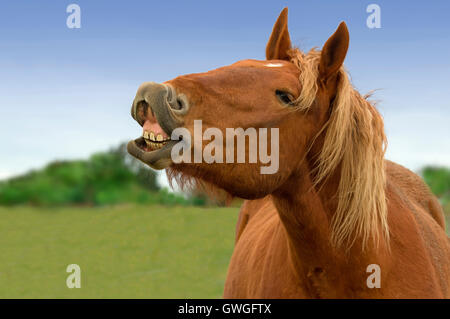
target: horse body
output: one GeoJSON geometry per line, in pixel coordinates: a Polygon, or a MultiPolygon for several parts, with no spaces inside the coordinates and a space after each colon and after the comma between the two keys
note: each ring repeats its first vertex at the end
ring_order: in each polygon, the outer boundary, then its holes
{"type": "MultiPolygon", "coordinates": [[[[266,48],[266,60],[244,60],[208,72],[184,75],[160,84],[149,82],[143,83],[138,90],[131,111],[133,117],[143,128],[143,136],[127,144],[131,154],[156,169],[165,169],[182,184],[202,185],[223,190],[232,196],[246,199],[241,211],[236,231],[236,244],[228,272],[224,296],[232,298],[450,298],[450,243],[445,231],[443,213],[437,200],[418,176],[397,164],[384,160],[386,140],[382,118],[374,106],[352,86],[343,64],[349,45],[349,31],[343,22],[320,50],[304,53],[292,47],[287,27],[287,12],[285,8],[276,22],[266,48]],[[177,161],[171,153],[192,136],[202,135],[215,140],[214,148],[200,141],[186,147],[190,160],[208,149],[210,154],[229,150],[223,138],[229,128],[253,129],[255,136],[261,138],[262,132],[269,132],[264,137],[273,140],[272,128],[277,141],[264,149],[279,158],[278,170],[264,175],[260,169],[268,163],[264,160],[223,162],[214,160],[177,161]],[[200,119],[203,123],[199,133],[195,127],[200,119]],[[180,130],[185,133],[180,141],[180,130]]],[[[239,153],[250,159],[250,147],[239,153]]],[[[232,159],[239,149],[232,141],[232,159]]]]}
{"type": "MultiPolygon", "coordinates": [[[[309,260],[302,260],[307,271],[305,276],[300,277],[294,263],[291,259],[293,254],[289,252],[289,238],[271,196],[256,200],[245,201],[241,208],[236,229],[236,241],[228,272],[224,293],[224,298],[450,298],[450,252],[443,226],[443,213],[436,199],[431,193],[425,183],[414,173],[395,163],[386,160],[387,181],[387,191],[389,204],[389,222],[392,234],[390,252],[384,256],[373,255],[369,262],[381,265],[381,272],[387,272],[388,276],[382,275],[381,288],[367,288],[366,281],[370,273],[360,271],[359,256],[344,255],[344,265],[333,264],[329,265],[329,260],[325,259],[320,263],[313,263],[309,260]],[[334,272],[344,274],[355,273],[354,279],[350,282],[346,281],[339,290],[339,279],[334,283],[335,274],[327,275],[334,272]],[[320,267],[320,275],[315,274],[320,267]],[[327,263],[331,269],[326,269],[327,263]]],[[[341,258],[334,258],[336,262],[341,258]]]]}

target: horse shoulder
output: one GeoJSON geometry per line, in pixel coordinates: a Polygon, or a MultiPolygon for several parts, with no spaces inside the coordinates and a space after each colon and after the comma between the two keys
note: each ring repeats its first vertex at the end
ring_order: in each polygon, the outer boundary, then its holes
{"type": "Polygon", "coordinates": [[[391,272],[395,276],[387,281],[394,283],[390,290],[400,294],[405,292],[405,283],[412,281],[417,283],[407,295],[422,296],[431,296],[435,298],[450,297],[450,247],[448,238],[443,228],[444,222],[440,222],[439,216],[436,212],[430,211],[429,204],[433,197],[426,186],[418,176],[397,164],[389,163],[391,171],[387,175],[387,195],[389,208],[389,223],[391,238],[391,254],[389,259],[392,266],[391,272]]]}
{"type": "Polygon", "coordinates": [[[443,210],[437,198],[432,193],[426,183],[418,175],[406,168],[396,163],[386,160],[385,163],[387,179],[392,183],[396,185],[408,199],[415,202],[437,222],[442,229],[445,229],[445,219],[443,210]]]}

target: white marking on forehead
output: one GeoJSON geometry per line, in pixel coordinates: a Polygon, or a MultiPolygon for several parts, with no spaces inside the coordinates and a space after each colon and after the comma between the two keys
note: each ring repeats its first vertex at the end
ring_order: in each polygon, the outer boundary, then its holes
{"type": "Polygon", "coordinates": [[[284,65],[280,63],[267,63],[269,64],[265,64],[264,66],[269,67],[281,67],[284,65]]]}

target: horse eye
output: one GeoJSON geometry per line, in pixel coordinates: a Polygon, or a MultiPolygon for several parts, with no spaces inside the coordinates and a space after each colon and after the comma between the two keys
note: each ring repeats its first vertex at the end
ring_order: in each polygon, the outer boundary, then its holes
{"type": "Polygon", "coordinates": [[[280,101],[284,103],[285,104],[292,104],[293,100],[294,102],[294,97],[290,93],[283,91],[279,90],[275,90],[277,91],[275,92],[280,101]]]}

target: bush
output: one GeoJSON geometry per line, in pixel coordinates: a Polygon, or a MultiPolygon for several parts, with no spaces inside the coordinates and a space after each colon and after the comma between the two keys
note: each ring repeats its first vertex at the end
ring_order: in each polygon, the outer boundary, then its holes
{"type": "Polygon", "coordinates": [[[446,213],[450,214],[450,168],[429,166],[422,169],[422,175],[427,184],[429,185],[433,193],[438,197],[441,202],[446,213]]]}
{"type": "Polygon", "coordinates": [[[142,203],[155,203],[173,205],[201,205],[205,203],[196,197],[188,198],[159,189],[155,172],[127,154],[125,144],[121,144],[120,146],[107,152],[97,153],[91,156],[88,160],[68,161],[54,161],[41,170],[32,172],[9,180],[0,184],[0,205],[32,204],[41,206],[58,205],[105,205],[129,202],[142,203]]]}

